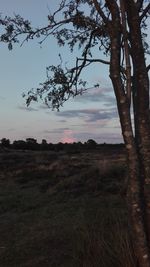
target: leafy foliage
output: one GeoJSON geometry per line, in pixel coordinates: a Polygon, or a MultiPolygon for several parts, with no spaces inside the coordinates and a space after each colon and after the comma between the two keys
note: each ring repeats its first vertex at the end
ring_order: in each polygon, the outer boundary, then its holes
{"type": "MultiPolygon", "coordinates": [[[[93,59],[93,52],[96,47],[103,52],[104,56],[110,56],[111,48],[111,39],[112,29],[114,26],[114,19],[110,7],[112,1],[83,0],[61,0],[58,9],[52,14],[48,14],[47,18],[48,22],[46,26],[39,28],[33,28],[30,21],[26,20],[19,15],[16,15],[12,18],[7,16],[4,17],[0,16],[0,25],[2,26],[3,32],[0,37],[0,41],[8,44],[9,50],[12,50],[14,44],[19,42],[20,36],[24,36],[21,46],[25,41],[27,41],[38,38],[41,45],[48,37],[52,36],[57,39],[58,46],[63,46],[68,45],[72,53],[77,46],[81,51],[81,57],[76,59],[75,67],[71,68],[63,67],[62,62],[57,66],[50,65],[46,70],[47,76],[45,81],[41,83],[39,87],[31,90],[26,94],[25,94],[27,106],[33,101],[38,101],[39,98],[43,100],[50,108],[59,110],[63,103],[70,98],[82,93],[85,90],[86,82],[81,80],[80,78],[82,70],[91,64],[97,62],[107,64],[109,65],[109,60],[97,58],[93,59]]],[[[125,67],[125,50],[124,52],[125,38],[130,48],[130,39],[129,34],[124,28],[121,15],[121,6],[118,0],[113,2],[114,6],[119,15],[121,35],[122,40],[121,45],[122,62],[120,67],[122,82],[124,85],[126,94],[127,77],[125,67]]],[[[143,1],[139,0],[134,3],[135,7],[139,13],[141,27],[145,30],[147,26],[146,22],[150,12],[150,3],[144,8],[143,1]]],[[[149,47],[145,39],[146,36],[143,32],[143,44],[145,52],[149,52],[149,47]]]]}

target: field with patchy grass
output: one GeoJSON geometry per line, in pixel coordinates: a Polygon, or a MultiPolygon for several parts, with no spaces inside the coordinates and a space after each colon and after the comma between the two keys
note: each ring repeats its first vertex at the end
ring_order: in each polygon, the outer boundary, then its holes
{"type": "Polygon", "coordinates": [[[0,266],[5,267],[117,267],[134,267],[133,255],[129,235],[129,226],[125,199],[127,172],[125,156],[123,151],[111,149],[106,151],[102,149],[96,150],[72,152],[36,151],[14,151],[9,150],[0,152],[0,266]]]}

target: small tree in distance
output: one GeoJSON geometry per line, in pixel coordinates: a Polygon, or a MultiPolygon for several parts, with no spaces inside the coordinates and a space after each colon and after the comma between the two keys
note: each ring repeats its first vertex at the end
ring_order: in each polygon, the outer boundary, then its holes
{"type": "Polygon", "coordinates": [[[38,101],[39,98],[44,100],[47,105],[53,109],[59,109],[63,104],[67,100],[72,96],[82,94],[86,87],[86,82],[81,79],[82,70],[91,65],[97,63],[109,65],[109,75],[112,83],[116,98],[122,133],[127,153],[129,174],[128,191],[127,198],[135,252],[138,259],[138,267],[150,267],[150,160],[150,133],[149,98],[149,82],[148,73],[150,66],[146,64],[146,53],[148,53],[148,45],[145,40],[147,25],[147,21],[150,11],[150,3],[139,0],[105,0],[101,1],[95,0],[60,0],[59,8],[52,14],[48,14],[48,23],[45,27],[33,29],[30,22],[17,15],[13,18],[7,17],[0,17],[0,23],[3,28],[3,32],[1,35],[1,41],[7,43],[10,51],[15,43],[19,41],[19,36],[24,34],[27,41],[36,37],[40,39],[41,44],[48,36],[54,36],[57,40],[59,46],[63,46],[67,43],[72,53],[77,43],[81,52],[81,57],[77,57],[74,68],[63,68],[62,62],[57,66],[49,66],[47,69],[47,79],[40,87],[29,91],[26,97],[27,106],[33,101],[38,101]],[[93,50],[96,47],[105,54],[106,59],[96,58],[92,58],[93,50]],[[131,119],[132,115],[132,111],[131,106],[133,109],[133,124],[131,119]]]}
{"type": "Polygon", "coordinates": [[[97,145],[96,141],[92,139],[89,139],[86,143],[88,147],[93,148],[95,148],[97,145]]]}
{"type": "Polygon", "coordinates": [[[8,147],[6,148],[10,147],[10,140],[6,138],[2,138],[1,141],[2,148],[3,147],[8,147]]]}

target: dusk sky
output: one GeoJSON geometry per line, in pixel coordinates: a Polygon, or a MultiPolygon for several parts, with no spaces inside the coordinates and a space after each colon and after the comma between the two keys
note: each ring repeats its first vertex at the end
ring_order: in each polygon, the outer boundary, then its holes
{"type": "MultiPolygon", "coordinates": [[[[89,139],[93,139],[100,143],[106,142],[111,143],[122,142],[121,132],[116,107],[116,103],[108,73],[108,67],[98,64],[87,70],[83,76],[89,83],[89,87],[93,84],[100,84],[100,88],[89,89],[83,96],[79,96],[66,102],[59,112],[50,110],[41,102],[35,104],[31,104],[29,108],[26,107],[25,100],[22,96],[22,93],[38,86],[40,82],[44,82],[46,78],[46,67],[50,65],[59,63],[58,53],[62,53],[63,60],[69,64],[75,63],[76,55],[70,53],[68,48],[59,48],[55,39],[48,39],[42,44],[42,48],[38,43],[38,40],[27,42],[21,47],[17,44],[12,51],[8,50],[7,45],[0,44],[0,97],[1,114],[0,117],[0,139],[4,137],[8,138],[12,141],[32,137],[36,139],[40,142],[43,138],[50,142],[54,143],[61,142],[76,142],[80,141],[84,142],[89,139]]],[[[59,0],[0,0],[1,8],[1,14],[6,15],[13,16],[13,13],[18,14],[30,20],[34,26],[47,25],[47,16],[50,10],[54,10],[58,7],[59,0]]]]}

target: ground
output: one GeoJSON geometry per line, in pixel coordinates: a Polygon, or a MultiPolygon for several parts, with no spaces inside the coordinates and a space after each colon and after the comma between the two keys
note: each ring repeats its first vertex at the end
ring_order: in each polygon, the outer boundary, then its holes
{"type": "Polygon", "coordinates": [[[125,154],[123,149],[110,148],[110,149],[101,148],[82,151],[18,151],[8,149],[0,152],[0,266],[5,267],[115,267],[134,267],[132,248],[129,235],[129,223],[125,198],[126,194],[127,168],[125,154]]]}

